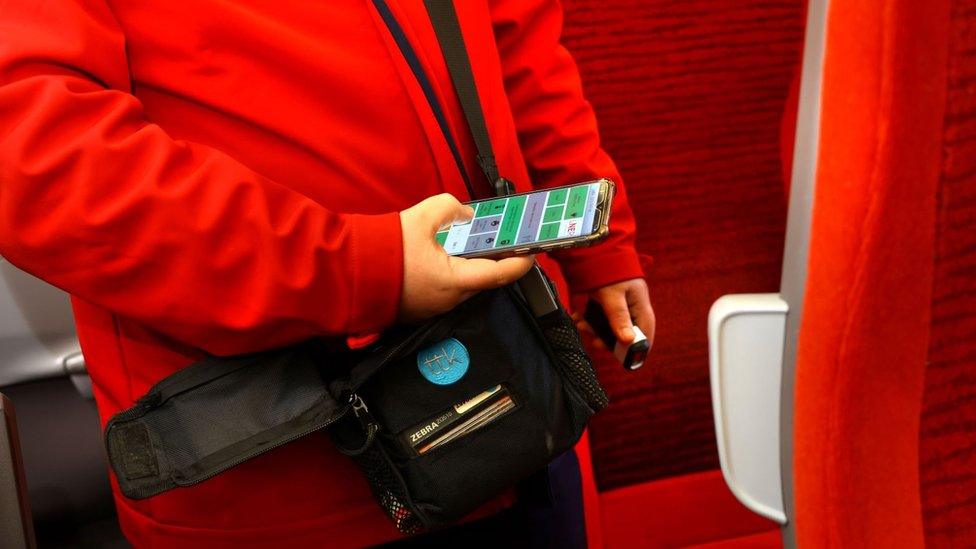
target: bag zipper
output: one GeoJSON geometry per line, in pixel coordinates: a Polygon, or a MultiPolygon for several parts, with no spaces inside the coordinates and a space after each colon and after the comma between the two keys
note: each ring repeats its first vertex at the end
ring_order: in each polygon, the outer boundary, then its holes
{"type": "Polygon", "coordinates": [[[375,424],[372,416],[367,406],[358,394],[352,393],[349,401],[354,413],[363,425],[368,430],[369,426],[375,424]]]}
{"type": "MultiPolygon", "coordinates": [[[[172,476],[172,482],[178,486],[191,486],[209,479],[247,461],[272,450],[326,428],[343,418],[352,409],[363,426],[365,431],[368,435],[371,428],[375,429],[379,426],[373,419],[366,405],[355,391],[359,385],[355,385],[346,404],[336,413],[330,416],[326,421],[314,424],[273,444],[259,448],[235,459],[231,462],[220,466],[219,470],[214,470],[202,476],[184,477],[172,476]]],[[[145,414],[148,409],[155,406],[144,403],[111,418],[106,427],[106,433],[110,430],[112,426],[120,421],[128,421],[145,414]]],[[[407,345],[417,339],[409,336],[389,350],[376,368],[381,368],[407,345]]],[[[430,324],[419,336],[421,337],[439,324],[444,319],[439,319],[430,324]]],[[[106,436],[106,446],[109,440],[106,436]]]]}
{"type": "MultiPolygon", "coordinates": [[[[382,358],[369,367],[369,371],[358,381],[354,381],[348,377],[338,384],[340,394],[348,392],[351,399],[355,394],[355,392],[377,372],[406,347],[425,337],[432,331],[438,327],[447,320],[447,316],[441,316],[430,320],[425,324],[419,327],[412,333],[405,337],[385,353],[382,358]]],[[[382,348],[376,350],[378,353],[382,348]]]]}

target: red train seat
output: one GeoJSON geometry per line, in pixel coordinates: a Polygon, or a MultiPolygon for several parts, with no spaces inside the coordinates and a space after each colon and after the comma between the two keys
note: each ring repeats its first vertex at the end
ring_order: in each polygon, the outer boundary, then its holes
{"type": "Polygon", "coordinates": [[[779,284],[786,210],[779,150],[781,121],[787,94],[800,58],[804,9],[802,0],[690,0],[686,2],[566,0],[565,42],[579,63],[586,91],[597,112],[605,146],[622,169],[639,224],[639,250],[656,258],[648,277],[660,323],[658,339],[648,364],[638,373],[625,372],[607,356],[601,356],[600,372],[612,399],[611,407],[595,419],[590,434],[595,487],[599,492],[602,539],[607,547],[678,547],[740,538],[747,547],[753,534],[776,530],[776,525],[751,513],[734,500],[719,475],[709,393],[707,344],[704,321],[711,303],[724,293],[774,291],[779,284]]]}
{"type": "Polygon", "coordinates": [[[820,158],[804,314],[796,373],[794,478],[798,546],[958,547],[976,544],[976,379],[972,374],[976,358],[976,118],[973,78],[976,74],[976,2],[965,0],[918,2],[903,0],[839,0],[831,2],[825,64],[820,158]]]}

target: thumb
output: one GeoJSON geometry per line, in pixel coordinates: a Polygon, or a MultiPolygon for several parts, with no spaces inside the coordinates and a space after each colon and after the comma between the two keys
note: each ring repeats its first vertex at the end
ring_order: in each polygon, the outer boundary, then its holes
{"type": "Polygon", "coordinates": [[[601,303],[608,321],[614,333],[619,341],[626,343],[632,342],[635,336],[633,329],[633,325],[625,294],[621,292],[609,294],[605,297],[601,303]]]}
{"type": "Polygon", "coordinates": [[[466,290],[483,290],[495,288],[512,283],[522,276],[530,269],[534,262],[534,256],[509,257],[501,260],[481,259],[469,259],[450,257],[449,261],[458,286],[466,290]]]}
{"type": "Polygon", "coordinates": [[[456,199],[453,195],[447,193],[443,193],[426,199],[417,205],[422,209],[424,222],[430,227],[436,230],[459,221],[467,221],[474,217],[474,210],[469,206],[463,204],[456,199]]]}

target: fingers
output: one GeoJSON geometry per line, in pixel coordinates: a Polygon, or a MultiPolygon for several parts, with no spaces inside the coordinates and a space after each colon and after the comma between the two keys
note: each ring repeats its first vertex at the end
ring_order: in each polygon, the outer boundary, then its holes
{"type": "Polygon", "coordinates": [[[654,345],[654,333],[657,328],[657,322],[654,316],[654,310],[649,299],[639,299],[636,303],[632,303],[630,310],[635,323],[641,330],[647,338],[647,342],[652,346],[654,345]]]}
{"type": "Polygon", "coordinates": [[[640,329],[644,334],[650,344],[653,345],[656,327],[656,322],[655,315],[650,300],[648,288],[645,281],[641,280],[637,283],[628,285],[626,292],[626,298],[632,320],[640,329]]]}
{"type": "Polygon", "coordinates": [[[512,283],[525,274],[533,264],[535,258],[531,256],[523,256],[521,257],[513,257],[500,260],[482,259],[466,259],[454,257],[449,258],[450,264],[455,277],[458,287],[467,291],[493,289],[512,283]]]}
{"type": "Polygon", "coordinates": [[[584,320],[576,320],[576,326],[579,332],[588,336],[588,344],[600,349],[608,350],[602,339],[597,335],[590,324],[584,320]]]}
{"type": "Polygon", "coordinates": [[[470,298],[479,293],[478,291],[466,291],[461,294],[461,296],[459,302],[463,302],[470,298]]]}
{"type": "Polygon", "coordinates": [[[607,294],[601,301],[601,304],[604,310],[605,315],[618,340],[627,343],[632,342],[635,336],[632,326],[631,315],[627,300],[626,294],[622,292],[615,292],[607,294]]]}
{"type": "Polygon", "coordinates": [[[591,336],[596,336],[595,332],[588,322],[584,320],[576,320],[575,324],[577,328],[581,333],[585,333],[591,336]]]}
{"type": "Polygon", "coordinates": [[[631,309],[634,322],[644,334],[647,339],[649,344],[653,346],[656,328],[656,319],[652,308],[649,302],[644,302],[631,309]]]}
{"type": "Polygon", "coordinates": [[[443,193],[426,199],[417,205],[422,209],[423,221],[428,227],[435,230],[459,221],[467,221],[474,217],[474,210],[469,206],[463,204],[456,199],[453,195],[447,193],[443,193]]]}

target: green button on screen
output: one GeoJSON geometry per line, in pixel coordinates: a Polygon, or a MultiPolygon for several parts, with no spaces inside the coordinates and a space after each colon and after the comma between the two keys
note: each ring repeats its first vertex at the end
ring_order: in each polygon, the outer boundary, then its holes
{"type": "Polygon", "coordinates": [[[549,193],[547,202],[547,206],[560,205],[565,204],[567,196],[568,189],[557,189],[559,190],[554,190],[549,193]]]}
{"type": "Polygon", "coordinates": [[[547,207],[543,217],[543,223],[557,222],[561,221],[563,213],[563,206],[547,207]]]}
{"type": "Polygon", "coordinates": [[[485,202],[479,204],[475,217],[483,217],[501,214],[505,209],[505,199],[498,199],[485,202]]]}
{"type": "Polygon", "coordinates": [[[549,223],[541,225],[539,235],[539,240],[549,240],[557,238],[559,230],[560,225],[557,221],[557,223],[549,223]]]}
{"type": "Polygon", "coordinates": [[[504,215],[496,242],[494,247],[508,246],[514,244],[521,221],[526,200],[526,196],[522,195],[509,198],[509,203],[504,215]]]}

